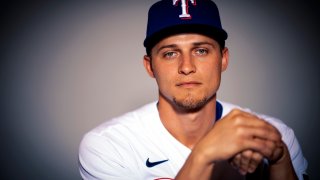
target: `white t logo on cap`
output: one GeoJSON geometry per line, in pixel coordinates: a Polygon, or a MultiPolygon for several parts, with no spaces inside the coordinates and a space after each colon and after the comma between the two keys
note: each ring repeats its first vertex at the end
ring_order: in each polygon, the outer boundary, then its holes
{"type": "MultiPolygon", "coordinates": [[[[188,2],[189,0],[181,0],[181,2],[182,14],[178,16],[183,19],[190,19],[191,17],[190,13],[189,15],[188,12],[188,2]]],[[[173,0],[173,5],[175,5],[175,6],[179,3],[176,3],[180,0],[173,0]]],[[[196,5],[196,1],[195,0],[191,0],[189,1],[194,5],[196,5]]]]}

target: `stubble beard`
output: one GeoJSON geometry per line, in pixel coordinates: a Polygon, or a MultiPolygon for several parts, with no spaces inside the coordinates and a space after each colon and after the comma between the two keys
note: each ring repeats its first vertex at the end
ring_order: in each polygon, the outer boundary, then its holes
{"type": "Polygon", "coordinates": [[[182,99],[178,99],[175,97],[173,97],[173,103],[181,110],[187,112],[194,112],[199,110],[207,104],[207,103],[213,96],[212,97],[204,96],[201,98],[197,99],[191,96],[193,95],[189,94],[188,93],[187,97],[186,97],[182,99]]]}

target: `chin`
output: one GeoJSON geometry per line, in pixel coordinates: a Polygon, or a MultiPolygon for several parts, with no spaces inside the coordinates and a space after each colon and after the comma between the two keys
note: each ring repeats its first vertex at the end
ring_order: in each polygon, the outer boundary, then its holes
{"type": "Polygon", "coordinates": [[[182,100],[176,99],[178,98],[173,98],[173,101],[174,103],[180,110],[185,111],[191,111],[191,112],[200,110],[209,100],[209,98],[205,97],[197,99],[193,98],[186,98],[182,100]]]}

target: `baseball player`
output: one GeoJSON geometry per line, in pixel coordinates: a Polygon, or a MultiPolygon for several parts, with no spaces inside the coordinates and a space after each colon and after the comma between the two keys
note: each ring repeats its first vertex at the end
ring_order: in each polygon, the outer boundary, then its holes
{"type": "Polygon", "coordinates": [[[221,79],[222,72],[226,70],[228,66],[229,51],[225,44],[227,33],[221,25],[218,9],[215,3],[210,0],[162,0],[152,5],[149,10],[146,36],[144,43],[146,54],[143,58],[145,68],[150,77],[156,80],[159,92],[158,100],[106,122],[86,134],[81,142],[79,152],[80,172],[83,179],[155,179],[159,180],[170,179],[196,180],[203,179],[302,179],[306,176],[307,162],[303,155],[293,131],[281,121],[275,118],[253,112],[249,110],[217,99],[217,94],[221,79]]]}

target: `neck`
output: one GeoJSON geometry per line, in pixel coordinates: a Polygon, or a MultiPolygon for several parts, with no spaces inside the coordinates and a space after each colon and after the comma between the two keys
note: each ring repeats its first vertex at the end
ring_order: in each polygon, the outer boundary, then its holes
{"type": "Polygon", "coordinates": [[[204,106],[196,111],[182,111],[178,109],[175,105],[171,103],[167,100],[161,97],[159,98],[159,102],[158,107],[160,118],[162,122],[165,127],[174,137],[188,148],[192,149],[195,145],[211,128],[215,121],[216,109],[216,96],[212,97],[204,106]]]}

